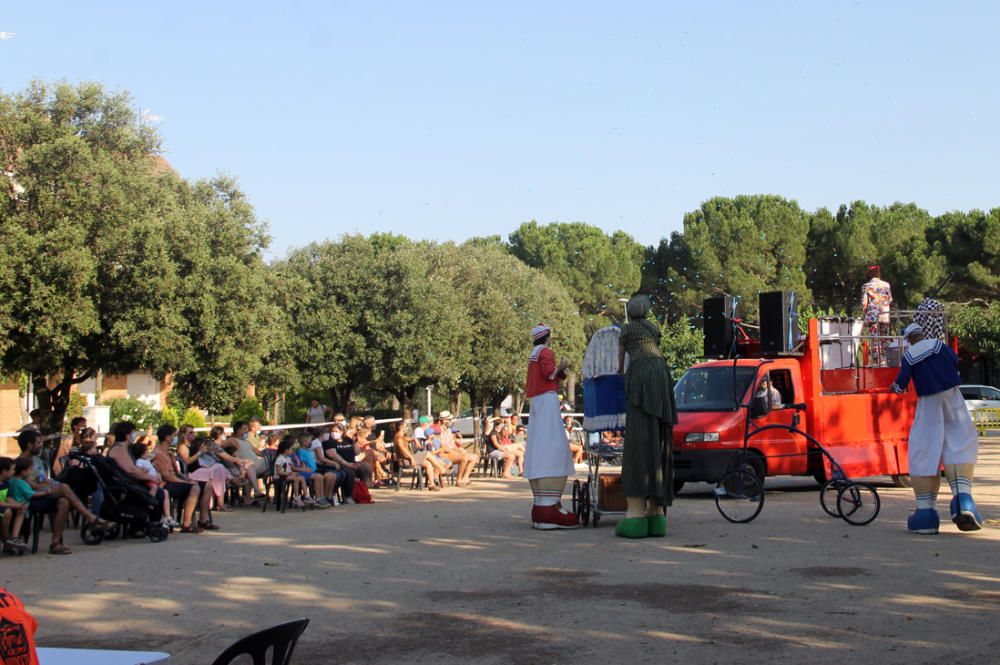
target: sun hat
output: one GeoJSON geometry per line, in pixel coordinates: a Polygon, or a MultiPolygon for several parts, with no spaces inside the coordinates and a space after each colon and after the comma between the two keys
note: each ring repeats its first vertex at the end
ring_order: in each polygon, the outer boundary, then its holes
{"type": "Polygon", "coordinates": [[[909,338],[912,334],[923,333],[923,327],[916,323],[912,323],[907,325],[902,334],[903,338],[909,338]]]}
{"type": "Polygon", "coordinates": [[[538,340],[546,335],[551,333],[552,328],[544,324],[540,323],[531,330],[531,336],[533,340],[537,342],[538,340]]]}
{"type": "Polygon", "coordinates": [[[430,423],[432,420],[429,416],[425,415],[424,416],[420,416],[418,420],[418,423],[422,425],[430,423]]]}
{"type": "Polygon", "coordinates": [[[450,411],[444,410],[446,411],[441,411],[438,415],[439,419],[444,420],[449,420],[453,418],[453,416],[450,411]]]}

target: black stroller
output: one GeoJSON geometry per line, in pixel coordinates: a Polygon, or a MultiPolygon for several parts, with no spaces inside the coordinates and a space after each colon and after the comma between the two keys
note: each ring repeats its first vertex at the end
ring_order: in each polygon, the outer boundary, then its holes
{"type": "Polygon", "coordinates": [[[100,517],[117,525],[108,531],[98,527],[83,525],[81,532],[82,541],[89,545],[97,545],[106,538],[147,537],[153,542],[161,542],[167,539],[170,529],[163,524],[162,501],[149,494],[148,489],[125,475],[112,460],[102,456],[88,455],[73,451],[70,459],[79,462],[78,473],[92,473],[96,485],[103,491],[104,499],[100,512],[100,517]]]}

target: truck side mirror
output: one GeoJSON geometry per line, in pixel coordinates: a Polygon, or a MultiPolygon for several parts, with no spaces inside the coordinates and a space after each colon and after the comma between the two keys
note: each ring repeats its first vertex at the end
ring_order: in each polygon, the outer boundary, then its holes
{"type": "Polygon", "coordinates": [[[759,396],[756,396],[751,400],[750,413],[751,418],[758,418],[764,416],[770,411],[768,399],[766,395],[759,396]]]}

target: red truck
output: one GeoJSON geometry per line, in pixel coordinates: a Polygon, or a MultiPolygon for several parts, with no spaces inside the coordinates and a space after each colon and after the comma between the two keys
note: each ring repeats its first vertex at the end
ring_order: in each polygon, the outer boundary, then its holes
{"type": "MultiPolygon", "coordinates": [[[[746,339],[738,348],[738,360],[714,360],[696,364],[686,371],[674,388],[679,419],[674,432],[675,492],[686,482],[718,482],[728,470],[739,467],[748,407],[753,428],[794,424],[820,442],[850,477],[889,476],[900,486],[908,483],[907,444],[917,399],[912,386],[902,395],[889,391],[899,367],[866,367],[864,345],[841,320],[809,320],[807,336],[800,340],[795,352],[765,358],[760,355],[758,342],[746,339]]],[[[749,438],[747,461],[759,478],[782,475],[811,476],[822,482],[830,476],[829,463],[805,437],[782,429],[768,429],[749,438]]]]}

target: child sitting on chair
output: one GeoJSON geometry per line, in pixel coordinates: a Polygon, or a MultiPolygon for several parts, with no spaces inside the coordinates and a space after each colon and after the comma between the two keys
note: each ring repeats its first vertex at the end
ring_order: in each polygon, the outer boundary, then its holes
{"type": "MultiPolygon", "coordinates": [[[[134,460],[136,466],[144,470],[149,477],[147,484],[150,494],[154,497],[163,484],[160,474],[156,470],[151,461],[153,454],[149,447],[146,443],[137,442],[129,446],[129,451],[134,460]]],[[[176,527],[180,526],[172,516],[170,508],[170,498],[168,492],[163,492],[163,523],[169,527],[176,527]]]]}
{"type": "Polygon", "coordinates": [[[303,508],[305,504],[315,503],[309,495],[309,491],[305,479],[296,470],[300,465],[292,462],[291,453],[295,441],[294,437],[290,436],[284,438],[279,444],[277,449],[278,455],[275,461],[274,471],[277,478],[292,485],[293,505],[297,508],[303,508]]]}
{"type": "Polygon", "coordinates": [[[0,513],[2,517],[0,521],[0,538],[2,538],[4,551],[22,553],[29,547],[20,535],[25,516],[26,504],[18,502],[8,497],[8,483],[14,473],[14,461],[7,457],[0,457],[0,513]]]}

